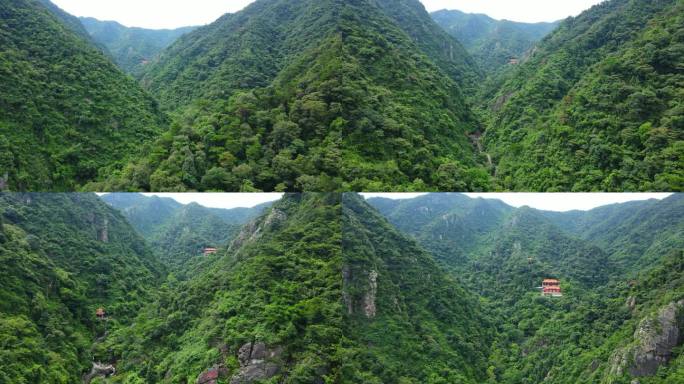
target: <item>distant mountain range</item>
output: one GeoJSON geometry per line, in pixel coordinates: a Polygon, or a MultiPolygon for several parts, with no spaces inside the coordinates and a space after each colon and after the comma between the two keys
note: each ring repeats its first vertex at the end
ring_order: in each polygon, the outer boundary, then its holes
{"type": "Polygon", "coordinates": [[[0,111],[0,187],[13,190],[228,191],[514,190],[519,191],[677,191],[684,188],[681,152],[682,134],[681,75],[680,2],[675,0],[609,0],[558,23],[522,24],[446,10],[429,15],[418,0],[289,1],[259,0],[202,28],[154,32],[86,19],[81,23],[46,0],[18,0],[3,3],[2,46],[0,111]],[[140,80],[134,81],[111,63],[113,59],[140,80]]]}
{"type": "Polygon", "coordinates": [[[560,21],[539,23],[524,23],[505,20],[496,20],[484,14],[470,14],[455,10],[442,10],[431,13],[432,19],[450,34],[461,42],[477,62],[485,73],[496,73],[500,68],[521,63],[527,56],[531,55],[533,47],[560,24],[560,21]]]}
{"type": "Polygon", "coordinates": [[[553,384],[642,382],[652,384],[678,383],[684,369],[681,337],[684,327],[684,195],[601,207],[593,210],[561,213],[511,207],[498,200],[469,198],[458,194],[430,194],[408,200],[368,199],[352,193],[287,194],[267,208],[254,208],[252,219],[235,226],[197,204],[180,205],[172,200],[133,194],[40,194],[0,193],[0,295],[1,377],[11,377],[13,382],[101,381],[162,383],[197,382],[210,378],[236,383],[338,382],[343,383],[490,383],[548,382],[553,384]],[[540,284],[549,278],[558,279],[562,297],[541,296],[540,284]],[[201,253],[208,244],[218,249],[212,254],[201,253]]]}
{"type": "Polygon", "coordinates": [[[163,262],[178,274],[184,275],[184,269],[188,269],[188,262],[194,261],[193,258],[202,255],[205,248],[225,248],[245,223],[262,213],[271,203],[262,204],[252,208],[240,208],[230,209],[208,208],[195,203],[183,205],[170,198],[150,197],[138,194],[114,193],[101,196],[104,201],[121,212],[139,233],[143,235],[163,262]]]}
{"type": "Polygon", "coordinates": [[[174,29],[155,30],[131,27],[126,27],[114,21],[101,21],[94,18],[82,18],[80,20],[86,30],[95,41],[104,46],[113,57],[116,63],[126,72],[138,77],[144,73],[144,67],[157,58],[159,53],[183,35],[197,28],[195,27],[185,27],[174,29]]]}

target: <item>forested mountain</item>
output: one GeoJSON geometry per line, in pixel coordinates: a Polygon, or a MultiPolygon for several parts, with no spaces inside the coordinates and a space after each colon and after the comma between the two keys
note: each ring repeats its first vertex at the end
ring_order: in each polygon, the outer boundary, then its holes
{"type": "Polygon", "coordinates": [[[122,30],[119,25],[83,20],[99,43],[95,43],[76,19],[45,0],[16,0],[2,3],[0,74],[0,189],[27,190],[281,191],[466,190],[602,191],[683,190],[682,111],[683,7],[680,0],[608,0],[560,23],[556,29],[531,48],[553,25],[522,25],[452,12],[439,12],[432,16],[466,44],[467,49],[432,19],[418,0],[257,0],[241,11],[177,37],[182,31],[122,30]],[[109,51],[124,68],[148,59],[138,84],[118,70],[104,51],[109,51]],[[498,66],[512,56],[524,56],[524,61],[493,73],[489,65],[498,66]],[[177,40],[151,59],[160,48],[177,40]]]}
{"type": "Polygon", "coordinates": [[[525,23],[502,20],[496,20],[484,14],[470,14],[455,10],[442,10],[431,13],[432,19],[452,36],[461,42],[486,73],[493,74],[503,67],[510,65],[517,65],[510,59],[516,59],[518,63],[529,54],[533,46],[559,25],[560,22],[525,23]]]}
{"type": "Polygon", "coordinates": [[[190,280],[166,285],[155,302],[141,312],[133,327],[122,329],[110,337],[102,350],[110,353],[109,358],[116,360],[121,380],[148,382],[196,382],[200,374],[214,367],[222,378],[231,377],[230,382],[244,383],[276,377],[279,382],[319,382],[325,376],[335,375],[333,363],[342,334],[340,221],[340,195],[308,194],[304,195],[287,195],[264,215],[244,227],[228,249],[221,250],[212,264],[190,280]]]}
{"type": "Polygon", "coordinates": [[[160,258],[178,277],[182,277],[188,261],[203,254],[203,250],[208,247],[215,248],[225,247],[238,233],[242,225],[263,212],[271,203],[262,204],[251,208],[222,209],[205,207],[195,203],[183,205],[170,198],[163,198],[155,196],[146,197],[140,194],[130,194],[114,193],[102,196],[103,200],[120,211],[147,241],[160,258]]]}
{"type": "Polygon", "coordinates": [[[395,383],[634,383],[660,384],[678,382],[684,377],[682,345],[684,330],[684,266],[682,212],[684,196],[603,207],[585,212],[544,212],[525,207],[515,209],[497,200],[469,198],[458,194],[431,194],[408,200],[369,199],[375,210],[357,194],[288,194],[241,227],[215,254],[181,261],[171,256],[192,254],[192,240],[224,237],[232,227],[211,211],[196,204],[180,205],[171,200],[132,194],[20,194],[0,193],[0,353],[0,382],[15,383],[207,383],[214,379],[234,383],[395,383]],[[542,297],[536,287],[547,277],[560,278],[563,297],[542,297]],[[150,206],[169,211],[138,225],[152,240],[147,241],[125,220],[140,218],[150,206]],[[106,311],[103,320],[95,315],[101,306],[106,311]],[[102,201],[118,206],[123,214],[102,201]]]}
{"type": "Polygon", "coordinates": [[[342,371],[347,373],[340,382],[351,383],[482,383],[486,377],[488,348],[493,336],[493,326],[483,314],[476,298],[439,267],[432,256],[410,239],[393,228],[360,197],[354,194],[344,194],[342,208],[343,295],[347,322],[345,335],[353,345],[342,356],[342,371]]]}
{"type": "Polygon", "coordinates": [[[394,229],[357,196],[334,194],[287,195],[264,215],[245,226],[228,249],[222,250],[211,264],[190,280],[165,284],[157,300],[140,313],[133,327],[120,328],[98,350],[110,352],[101,359],[117,362],[117,380],[132,382],[195,382],[214,373],[223,379],[235,383],[267,382],[320,383],[327,382],[476,383],[485,377],[487,348],[493,336],[492,328],[482,316],[476,297],[468,293],[435,264],[431,256],[394,229]]]}
{"type": "Polygon", "coordinates": [[[185,35],[161,54],[142,80],[167,110],[178,112],[171,130],[159,140],[148,158],[133,166],[104,186],[165,190],[241,190],[420,189],[429,187],[481,189],[490,187],[489,177],[468,136],[481,129],[464,98],[462,86],[480,75],[460,44],[438,28],[416,0],[293,1],[279,0],[258,0],[238,13],[226,15],[212,24],[185,35]]]}
{"type": "Polygon", "coordinates": [[[595,6],[575,18],[567,19],[539,45],[531,57],[490,90],[488,104],[491,117],[483,141],[496,166],[496,176],[500,188],[518,190],[574,191],[600,190],[605,191],[680,190],[684,187],[682,149],[683,116],[682,93],[684,50],[684,4],[677,0],[610,0],[595,6]]]}
{"type": "Polygon", "coordinates": [[[165,119],[157,110],[155,101],[142,90],[138,84],[118,70],[110,61],[78,28],[78,21],[44,0],[11,0],[0,4],[0,94],[0,189],[27,190],[73,190],[123,164],[137,153],[141,144],[149,141],[160,134],[165,119]]]}
{"type": "Polygon", "coordinates": [[[684,373],[680,348],[684,319],[681,315],[684,304],[683,248],[684,226],[682,211],[684,196],[674,195],[660,201],[654,200],[607,206],[584,212],[544,212],[525,207],[516,209],[497,201],[489,201],[452,194],[431,194],[408,200],[368,199],[370,203],[400,229],[413,237],[459,278],[466,288],[480,294],[486,304],[485,311],[498,328],[489,359],[489,383],[547,382],[556,383],[629,383],[636,377],[642,383],[670,383],[682,378],[684,373]],[[536,288],[544,278],[561,278],[564,296],[551,300],[540,297],[536,288]]]}
{"type": "Polygon", "coordinates": [[[115,21],[101,21],[94,18],[81,17],[80,21],[87,32],[93,40],[105,47],[112,56],[117,64],[126,72],[136,77],[141,76],[149,63],[155,59],[160,52],[186,33],[196,29],[196,27],[186,27],[174,29],[162,29],[156,30],[132,27],[127,27],[115,21]]]}
{"type": "Polygon", "coordinates": [[[139,307],[151,297],[153,287],[157,286],[164,274],[164,269],[149,248],[119,213],[102,202],[93,194],[0,194],[0,307],[0,383],[50,383],[81,382],[81,374],[89,370],[93,359],[90,347],[94,338],[103,333],[103,323],[96,320],[95,309],[101,306],[106,309],[110,327],[134,317],[139,307]]]}

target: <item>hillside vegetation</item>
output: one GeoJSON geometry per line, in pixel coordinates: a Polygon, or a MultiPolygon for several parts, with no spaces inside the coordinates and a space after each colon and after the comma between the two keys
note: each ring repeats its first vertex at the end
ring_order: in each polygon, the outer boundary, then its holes
{"type": "Polygon", "coordinates": [[[257,0],[242,10],[195,30],[153,31],[128,28],[112,23],[76,19],[47,0],[18,0],[2,4],[0,78],[4,86],[0,92],[0,188],[14,190],[212,191],[623,191],[682,191],[682,120],[683,5],[681,0],[608,0],[562,22],[529,25],[446,11],[428,14],[419,0],[257,0]],[[113,61],[140,79],[122,74],[113,61]]]}
{"type": "Polygon", "coordinates": [[[564,213],[539,211],[526,207],[515,209],[495,200],[472,199],[456,194],[433,194],[407,200],[370,199],[370,203],[400,229],[413,237],[445,267],[453,272],[467,289],[480,295],[488,318],[496,325],[497,332],[488,359],[488,383],[633,383],[634,378],[643,383],[671,383],[683,378],[680,330],[684,328],[682,279],[684,224],[681,219],[684,209],[684,196],[674,195],[661,201],[651,200],[602,207],[586,212],[577,211],[564,213]],[[564,296],[559,298],[540,298],[538,287],[545,278],[560,278],[564,296]]]}
{"type": "Polygon", "coordinates": [[[442,10],[431,13],[432,18],[447,32],[462,43],[485,73],[493,75],[506,66],[515,65],[510,59],[516,59],[520,62],[532,53],[535,44],[541,40],[558,26],[560,22],[523,23],[504,20],[496,20],[482,14],[470,14],[454,10],[442,10]]]}
{"type": "Polygon", "coordinates": [[[137,83],[122,73],[86,36],[78,20],[54,7],[48,8],[39,0],[13,0],[0,3],[0,84],[0,190],[10,186],[13,190],[75,190],[86,183],[104,175],[111,169],[122,166],[139,152],[139,146],[157,137],[163,131],[164,117],[157,109],[156,102],[137,83]]]}
{"type": "Polygon", "coordinates": [[[501,87],[496,88],[488,102],[491,116],[484,139],[485,149],[491,153],[496,164],[496,178],[501,188],[517,190],[574,191],[613,191],[682,190],[682,177],[682,121],[682,66],[684,59],[684,4],[676,0],[611,0],[596,6],[577,17],[565,21],[539,45],[529,60],[506,78],[501,87]]]}
{"type": "Polygon", "coordinates": [[[438,28],[423,9],[416,15],[416,0],[403,0],[395,7],[390,1],[261,1],[235,14],[226,15],[214,23],[190,33],[166,50],[142,80],[168,110],[178,111],[172,129],[157,142],[149,158],[128,169],[107,187],[165,190],[239,190],[422,189],[442,183],[445,189],[453,183],[474,189],[489,188],[489,178],[467,135],[480,129],[459,86],[460,79],[475,79],[478,75],[462,46],[438,28]],[[411,20],[426,24],[430,29],[406,29],[411,20]],[[150,178],[141,181],[135,176],[142,172],[150,178]]]}
{"type": "Polygon", "coordinates": [[[241,226],[260,214],[270,203],[261,204],[252,208],[238,208],[230,209],[210,208],[194,203],[183,205],[170,198],[162,198],[155,196],[148,197],[138,194],[126,194],[116,193],[104,195],[102,199],[122,213],[136,230],[144,237],[157,255],[179,279],[188,275],[187,270],[191,265],[201,261],[196,259],[203,258],[203,249],[208,248],[225,248],[240,230],[241,226]]]}
{"type": "Polygon", "coordinates": [[[90,347],[94,338],[102,335],[106,328],[126,323],[136,316],[138,310],[153,294],[153,288],[157,286],[165,274],[165,270],[146,244],[120,214],[91,194],[5,194],[0,195],[0,280],[0,383],[55,383],[80,382],[82,374],[90,370],[93,353],[90,347]],[[96,319],[95,312],[97,307],[104,307],[110,319],[106,325],[96,319]]]}
{"type": "Polygon", "coordinates": [[[159,53],[183,35],[195,29],[197,27],[186,27],[174,29],[162,29],[156,30],[132,27],[126,27],[114,21],[102,21],[92,18],[79,18],[85,29],[95,42],[104,46],[113,57],[116,64],[126,72],[136,77],[142,76],[147,65],[156,58],[159,53]]]}

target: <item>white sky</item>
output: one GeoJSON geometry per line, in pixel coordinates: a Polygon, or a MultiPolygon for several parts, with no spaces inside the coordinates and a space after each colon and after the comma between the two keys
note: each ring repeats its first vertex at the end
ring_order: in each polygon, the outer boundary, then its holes
{"type": "MultiPolygon", "coordinates": [[[[237,12],[253,1],[251,0],[85,0],[51,0],[72,15],[94,17],[101,20],[115,20],[127,26],[151,28],[174,28],[192,25],[204,25],[212,22],[225,13],[237,12]]],[[[593,5],[601,2],[601,0],[421,0],[429,12],[441,9],[456,9],[471,13],[483,13],[497,19],[506,19],[525,22],[553,21],[576,15],[593,5]]]]}
{"type": "MultiPolygon", "coordinates": [[[[478,197],[503,200],[506,204],[516,207],[527,206],[541,210],[552,211],[589,210],[600,206],[617,203],[622,203],[630,201],[654,199],[664,199],[672,194],[667,193],[466,193],[465,195],[474,198],[478,197]]],[[[416,193],[361,193],[365,198],[376,197],[382,197],[394,199],[404,199],[417,197],[424,194],[416,193]]]]}
{"type": "MultiPolygon", "coordinates": [[[[217,208],[224,208],[228,209],[241,207],[250,208],[262,203],[278,200],[282,197],[283,193],[142,193],[146,196],[155,195],[161,197],[166,197],[171,198],[182,204],[188,204],[194,202],[206,207],[217,208]]],[[[104,193],[98,193],[99,196],[104,193]]]]}

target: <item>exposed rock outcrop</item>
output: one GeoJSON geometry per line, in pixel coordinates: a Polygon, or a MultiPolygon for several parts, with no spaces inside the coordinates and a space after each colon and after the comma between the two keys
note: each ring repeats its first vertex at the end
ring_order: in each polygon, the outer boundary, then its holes
{"type": "Polygon", "coordinates": [[[264,230],[271,229],[287,219],[286,213],[274,207],[265,218],[254,220],[246,224],[232,242],[230,248],[232,250],[236,250],[244,245],[252,242],[260,238],[264,230]]]}
{"type": "Polygon", "coordinates": [[[108,241],[108,229],[109,221],[107,217],[106,217],[102,219],[102,224],[98,232],[98,240],[102,242],[107,243],[108,241]]]}
{"type": "Polygon", "coordinates": [[[372,271],[369,273],[368,290],[364,296],[363,302],[364,310],[366,317],[371,318],[375,317],[377,309],[376,308],[377,282],[378,273],[376,271],[372,271]]]}
{"type": "Polygon", "coordinates": [[[280,372],[280,357],[283,351],[281,347],[273,348],[268,348],[263,342],[256,342],[243,345],[238,352],[238,359],[240,366],[238,372],[234,374],[230,381],[231,384],[246,384],[268,379],[276,375],[280,372]]]}
{"type": "Polygon", "coordinates": [[[643,319],[639,324],[634,334],[634,343],[630,346],[617,350],[610,359],[610,375],[620,376],[627,372],[632,376],[637,377],[651,376],[655,374],[660,366],[668,363],[672,357],[673,349],[684,341],[684,333],[682,329],[684,321],[684,300],[673,302],[663,308],[654,316],[643,319]]]}
{"type": "Polygon", "coordinates": [[[636,297],[632,296],[630,296],[626,301],[625,305],[630,311],[634,311],[636,307],[636,297]]]}
{"type": "Polygon", "coordinates": [[[108,377],[113,375],[117,372],[114,366],[110,364],[104,364],[97,362],[93,362],[92,367],[90,372],[83,377],[83,383],[88,384],[97,377],[108,377]]]}

